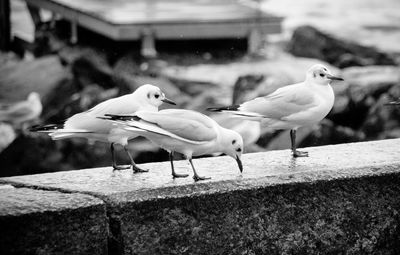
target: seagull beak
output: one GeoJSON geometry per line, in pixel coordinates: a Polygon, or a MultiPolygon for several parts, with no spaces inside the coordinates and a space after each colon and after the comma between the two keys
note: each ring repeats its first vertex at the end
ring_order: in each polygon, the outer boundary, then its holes
{"type": "Polygon", "coordinates": [[[236,160],[238,164],[239,169],[242,174],[243,171],[243,167],[242,162],[239,156],[236,156],[236,160]]]}
{"type": "Polygon", "coordinates": [[[334,75],[327,74],[327,78],[331,80],[335,80],[344,81],[344,79],[340,77],[332,76],[334,75]]]}
{"type": "Polygon", "coordinates": [[[165,98],[160,101],[162,101],[169,104],[175,105],[177,104],[173,101],[167,98],[165,98]]]}

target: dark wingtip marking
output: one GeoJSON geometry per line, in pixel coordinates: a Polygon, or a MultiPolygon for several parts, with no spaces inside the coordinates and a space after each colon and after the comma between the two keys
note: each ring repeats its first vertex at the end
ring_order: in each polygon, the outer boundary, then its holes
{"type": "Polygon", "coordinates": [[[97,118],[109,120],[117,120],[128,121],[133,120],[137,121],[141,119],[137,116],[131,115],[121,115],[109,114],[105,114],[105,117],[97,117],[97,118]]]}
{"type": "Polygon", "coordinates": [[[205,109],[208,111],[215,112],[228,111],[226,110],[233,111],[237,111],[240,106],[241,105],[230,105],[232,106],[217,107],[213,107],[205,109]]]}
{"type": "Polygon", "coordinates": [[[29,128],[28,130],[31,132],[49,131],[61,129],[63,128],[63,124],[48,124],[46,125],[35,125],[29,128]]]}

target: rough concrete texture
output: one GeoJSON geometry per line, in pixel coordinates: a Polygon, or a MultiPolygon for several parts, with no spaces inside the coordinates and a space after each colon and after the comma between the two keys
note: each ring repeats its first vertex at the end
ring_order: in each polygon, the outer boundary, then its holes
{"type": "Polygon", "coordinates": [[[52,191],[37,190],[26,188],[15,188],[9,185],[0,185],[1,194],[0,197],[0,254],[107,254],[107,246],[108,230],[105,206],[101,200],[84,194],[69,194],[52,191]]]}
{"type": "MultiPolygon", "coordinates": [[[[400,252],[399,212],[400,208],[400,139],[308,148],[310,158],[292,159],[288,150],[243,155],[244,171],[241,175],[233,159],[225,157],[198,159],[194,163],[201,175],[211,176],[212,180],[196,183],[190,178],[172,180],[168,162],[141,165],[150,173],[134,174],[130,171],[112,172],[112,167],[37,175],[2,178],[0,182],[23,186],[87,193],[100,197],[107,203],[110,228],[109,251],[114,254],[313,254],[336,254],[340,253],[359,254],[395,254],[400,252]]],[[[182,173],[190,171],[190,167],[184,161],[176,162],[176,171],[182,173]]]]}

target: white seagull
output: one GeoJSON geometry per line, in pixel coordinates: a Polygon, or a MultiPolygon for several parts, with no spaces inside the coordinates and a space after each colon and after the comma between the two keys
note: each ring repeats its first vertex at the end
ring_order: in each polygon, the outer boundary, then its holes
{"type": "Polygon", "coordinates": [[[92,142],[98,141],[111,143],[112,166],[114,170],[126,169],[130,167],[117,166],[114,155],[114,144],[121,144],[128,155],[131,162],[132,168],[135,172],[143,172],[148,171],[138,168],[127,148],[128,141],[138,136],[119,128],[108,121],[97,118],[107,113],[116,114],[134,114],[137,110],[158,111],[158,107],[164,102],[171,104],[175,104],[174,102],[166,98],[164,93],[158,87],[148,84],[141,86],[130,94],[107,100],[95,106],[87,111],[73,115],[61,124],[51,124],[40,126],[35,126],[30,129],[33,132],[40,132],[47,133],[51,136],[53,140],[57,140],[76,137],[85,138],[92,142]]]}
{"type": "Polygon", "coordinates": [[[241,173],[243,169],[241,158],[243,150],[243,141],[241,136],[237,132],[224,128],[219,125],[212,119],[205,115],[195,111],[179,109],[168,109],[157,112],[141,111],[136,112],[134,116],[125,116],[108,114],[103,118],[114,121],[125,130],[145,137],[157,145],[169,152],[173,177],[187,177],[188,175],[175,173],[173,162],[173,153],[178,152],[184,155],[189,161],[192,167],[194,175],[193,178],[195,181],[204,180],[210,178],[198,176],[192,161],[192,157],[220,152],[232,157],[237,161],[241,173]]]}
{"type": "Polygon", "coordinates": [[[266,126],[272,129],[290,129],[291,142],[292,152],[294,157],[307,157],[309,153],[296,150],[296,131],[299,127],[316,124],[321,120],[329,113],[333,106],[334,102],[334,93],[330,84],[332,80],[343,80],[342,78],[333,76],[327,68],[320,64],[316,64],[307,71],[305,81],[300,83],[289,85],[278,89],[272,93],[263,97],[259,97],[241,104],[232,106],[213,108],[207,108],[211,111],[231,113],[236,117],[248,120],[257,120],[261,122],[261,125],[266,126]]]}
{"type": "Polygon", "coordinates": [[[42,105],[39,94],[36,92],[31,92],[28,96],[27,100],[18,102],[13,104],[5,105],[0,105],[0,122],[6,122],[10,123],[14,125],[20,125],[32,120],[37,119],[40,115],[42,111],[42,105]]]}

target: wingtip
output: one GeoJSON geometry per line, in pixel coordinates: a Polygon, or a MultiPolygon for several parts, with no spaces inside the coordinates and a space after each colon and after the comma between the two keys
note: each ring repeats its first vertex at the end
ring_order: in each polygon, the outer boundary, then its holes
{"type": "Polygon", "coordinates": [[[32,132],[42,132],[55,131],[62,127],[62,126],[55,124],[49,124],[45,125],[35,125],[28,128],[29,131],[32,132]]]}
{"type": "Polygon", "coordinates": [[[240,106],[241,105],[231,105],[231,106],[215,107],[210,107],[205,110],[213,112],[232,111],[237,111],[240,106]]]}
{"type": "Polygon", "coordinates": [[[105,115],[101,117],[97,117],[97,118],[107,120],[118,120],[125,121],[136,120],[140,120],[140,118],[138,116],[134,115],[125,115],[109,114],[105,114],[105,115]]]}
{"type": "Polygon", "coordinates": [[[221,109],[220,108],[216,108],[210,107],[211,108],[206,108],[207,111],[214,112],[221,112],[221,109]]]}

